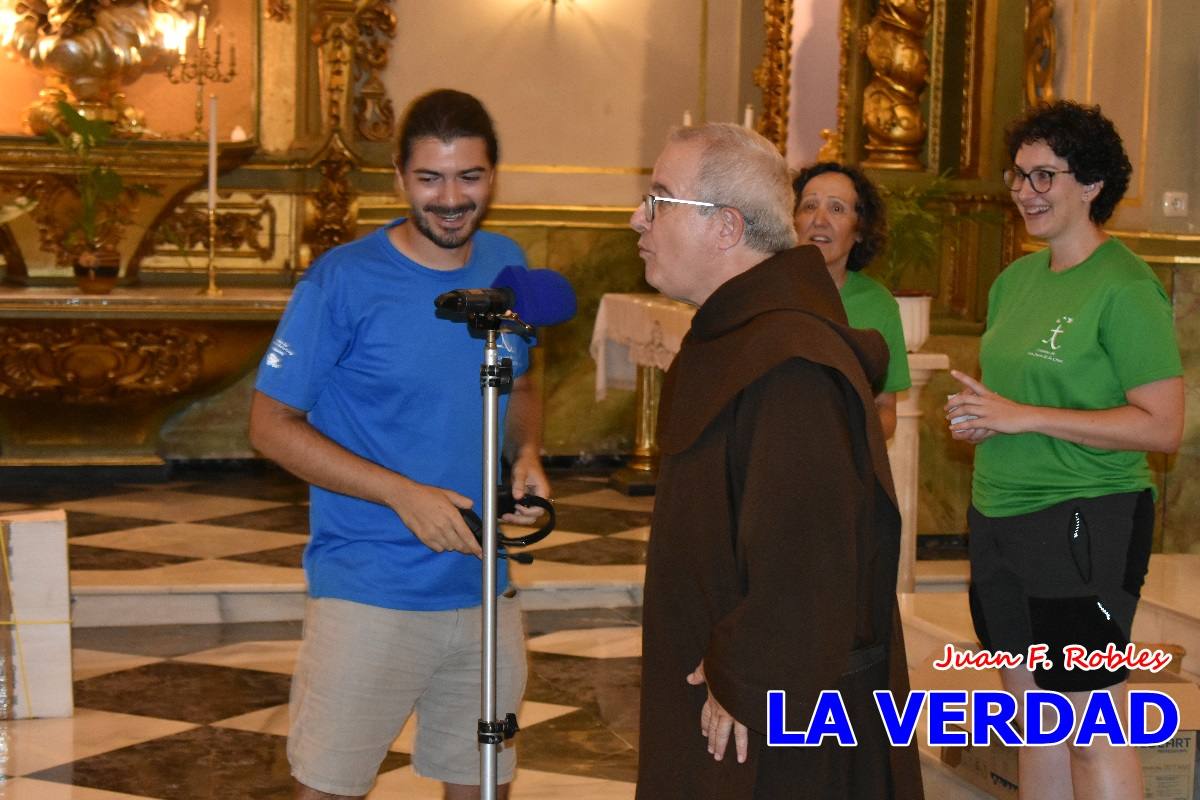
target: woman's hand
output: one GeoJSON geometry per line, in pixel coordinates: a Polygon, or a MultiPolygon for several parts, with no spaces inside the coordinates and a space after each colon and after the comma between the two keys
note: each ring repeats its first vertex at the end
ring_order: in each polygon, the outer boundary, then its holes
{"type": "Polygon", "coordinates": [[[963,385],[962,391],[949,396],[944,408],[953,438],[975,444],[995,434],[1036,433],[1097,449],[1143,451],[1171,453],[1178,449],[1182,436],[1184,409],[1184,390],[1182,377],[1165,378],[1126,390],[1124,405],[1101,409],[1078,409],[1028,405],[1015,402],[992,391],[980,382],[956,370],[950,374],[963,385]]]}
{"type": "Polygon", "coordinates": [[[954,439],[976,444],[998,433],[1020,433],[1028,430],[1033,408],[1010,400],[990,390],[981,382],[957,370],[951,370],[951,375],[963,385],[963,390],[949,396],[944,407],[945,415],[950,424],[949,429],[954,439]]]}

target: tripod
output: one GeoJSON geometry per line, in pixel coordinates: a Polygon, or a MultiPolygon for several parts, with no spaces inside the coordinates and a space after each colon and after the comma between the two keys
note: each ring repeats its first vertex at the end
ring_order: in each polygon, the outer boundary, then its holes
{"type": "Polygon", "coordinates": [[[519,728],[515,713],[508,713],[502,722],[496,716],[497,622],[496,592],[498,552],[498,498],[497,477],[499,473],[499,398],[501,393],[510,389],[513,380],[511,359],[498,357],[497,336],[501,325],[510,325],[525,335],[533,335],[533,329],[510,311],[503,314],[489,313],[473,313],[468,316],[468,325],[473,330],[482,331],[485,337],[484,359],[480,371],[480,385],[483,397],[483,433],[482,598],[482,618],[481,713],[477,733],[481,748],[480,785],[481,800],[495,800],[497,788],[497,755],[504,741],[513,737],[519,728]]]}

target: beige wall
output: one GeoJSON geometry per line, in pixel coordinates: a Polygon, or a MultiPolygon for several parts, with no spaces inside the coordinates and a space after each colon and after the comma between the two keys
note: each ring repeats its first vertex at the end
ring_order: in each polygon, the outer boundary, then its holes
{"type": "Polygon", "coordinates": [[[1056,19],[1059,41],[1056,89],[1062,97],[1099,104],[1121,132],[1134,169],[1130,190],[1109,227],[1124,230],[1144,230],[1171,233],[1200,233],[1200,160],[1197,156],[1197,140],[1200,133],[1200,60],[1196,43],[1200,40],[1200,15],[1196,14],[1195,0],[1068,0],[1057,4],[1056,19]],[[1187,217],[1168,217],[1163,214],[1162,197],[1165,191],[1185,191],[1191,195],[1187,217]]]}
{"type": "Polygon", "coordinates": [[[836,130],[840,55],[840,3],[823,0],[795,0],[793,26],[788,129],[787,157],[790,166],[797,168],[815,161],[823,140],[820,134],[822,129],[836,130]]]}
{"type": "Polygon", "coordinates": [[[503,0],[441,0],[434,15],[423,2],[395,2],[398,24],[384,80],[399,114],[411,98],[430,89],[445,86],[472,92],[483,100],[496,120],[501,140],[502,175],[496,202],[522,204],[632,206],[647,183],[646,175],[670,126],[680,123],[685,109],[697,120],[738,120],[738,62],[741,52],[740,0],[503,0]]]}

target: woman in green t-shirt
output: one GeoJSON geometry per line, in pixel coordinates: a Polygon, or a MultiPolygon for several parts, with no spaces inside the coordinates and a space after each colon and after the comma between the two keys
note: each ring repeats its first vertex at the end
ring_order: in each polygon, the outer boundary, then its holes
{"type": "MultiPolygon", "coordinates": [[[[1125,651],[1149,557],[1154,524],[1153,481],[1145,457],[1147,451],[1174,452],[1181,441],[1184,403],[1182,372],[1169,300],[1150,267],[1102,229],[1128,186],[1131,167],[1116,128],[1096,107],[1061,101],[1032,109],[1008,129],[1006,141],[1012,165],[1003,176],[1030,235],[1045,240],[1049,247],[1018,259],[999,276],[990,290],[986,331],[980,346],[981,381],[952,370],[964,388],[947,399],[946,412],[953,438],[977,444],[970,511],[971,609],[977,635],[985,648],[1025,655],[1026,664],[1002,672],[1003,685],[1023,704],[1023,692],[1039,688],[1064,693],[1076,709],[1076,720],[1093,694],[1106,689],[1123,719],[1126,712],[1126,668],[1080,670],[1070,652],[1125,651]],[[1032,655],[1031,646],[1046,648],[1044,660],[1032,655]]],[[[1090,746],[1021,747],[1019,759],[1021,798],[1142,798],[1142,780],[1137,750],[1100,741],[1090,746]]]]}
{"type": "Polygon", "coordinates": [[[896,427],[896,393],[911,387],[904,336],[897,302],[884,286],[860,272],[882,247],[886,239],[884,205],[874,184],[858,169],[832,162],[819,162],[802,169],[793,180],[795,199],[794,221],[800,243],[817,245],[824,256],[827,268],[839,291],[850,325],[856,328],[874,329],[882,334],[889,349],[889,364],[884,383],[875,399],[885,437],[891,439],[896,427]]]}

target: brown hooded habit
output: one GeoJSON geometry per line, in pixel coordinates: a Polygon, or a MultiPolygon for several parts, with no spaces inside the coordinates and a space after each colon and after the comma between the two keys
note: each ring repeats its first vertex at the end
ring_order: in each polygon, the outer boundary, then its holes
{"type": "Polygon", "coordinates": [[[901,705],[909,689],[895,596],[900,522],[871,384],[885,372],[888,350],[878,333],[851,329],[819,250],[810,246],[782,252],[720,286],[700,309],[664,384],[659,425],[662,458],[646,572],[638,798],[642,800],[772,798],[921,798],[922,792],[916,749],[889,746],[871,692],[889,688],[901,705]],[[766,747],[767,690],[786,690],[787,731],[806,731],[817,697],[822,689],[838,689],[857,738],[858,746],[766,747]],[[732,735],[723,761],[715,762],[700,731],[700,714],[708,689],[684,681],[702,660],[712,694],[732,716],[751,730],[748,762],[737,764],[732,735]]]}

